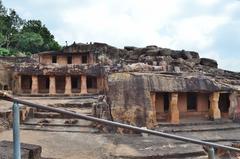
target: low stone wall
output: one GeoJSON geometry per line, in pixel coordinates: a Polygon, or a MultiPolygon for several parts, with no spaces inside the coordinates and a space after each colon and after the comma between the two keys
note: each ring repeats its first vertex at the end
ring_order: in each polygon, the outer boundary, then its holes
{"type": "MultiPolygon", "coordinates": [[[[11,128],[12,126],[13,119],[12,115],[12,111],[11,109],[9,110],[5,111],[7,110],[1,111],[0,109],[0,131],[4,131],[3,130],[11,128]]],[[[20,110],[20,122],[22,122],[26,120],[31,113],[32,109],[33,108],[25,107],[21,107],[20,110]]]]}
{"type": "MultiPolygon", "coordinates": [[[[42,150],[41,146],[29,144],[21,143],[21,158],[24,159],[41,159],[41,154],[42,150]]],[[[12,146],[13,148],[13,143],[9,141],[1,141],[0,144],[0,158],[3,159],[13,159],[13,151],[12,146]]]]}

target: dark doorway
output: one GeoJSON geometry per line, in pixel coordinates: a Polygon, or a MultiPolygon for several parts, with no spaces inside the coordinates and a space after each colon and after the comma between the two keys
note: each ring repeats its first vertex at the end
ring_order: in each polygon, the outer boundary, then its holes
{"type": "Polygon", "coordinates": [[[190,111],[196,111],[197,109],[197,93],[187,93],[187,110],[190,111]]]}
{"type": "Polygon", "coordinates": [[[72,56],[67,56],[67,64],[72,64],[72,56]]]}
{"type": "Polygon", "coordinates": [[[222,113],[228,113],[230,105],[229,94],[230,93],[220,93],[219,100],[219,108],[222,113]]]}
{"type": "Polygon", "coordinates": [[[169,93],[163,93],[164,105],[164,112],[168,112],[169,110],[169,93]]]}
{"type": "Polygon", "coordinates": [[[158,92],[160,93],[156,93],[156,98],[155,100],[156,104],[155,102],[156,115],[157,121],[167,121],[167,119],[168,113],[167,113],[169,110],[169,93],[165,92],[158,92]]]}
{"type": "Polygon", "coordinates": [[[42,76],[38,76],[38,81],[39,93],[49,93],[49,76],[45,76],[41,75],[42,76]]]}
{"type": "Polygon", "coordinates": [[[52,63],[57,63],[57,57],[58,56],[54,55],[52,57],[52,63]]]}
{"type": "Polygon", "coordinates": [[[93,88],[96,89],[97,87],[97,78],[95,77],[87,77],[87,88],[91,88],[89,89],[93,88]]]}
{"type": "Polygon", "coordinates": [[[82,55],[82,63],[84,64],[88,63],[88,58],[87,54],[83,54],[85,55],[82,55]]]}
{"type": "Polygon", "coordinates": [[[80,80],[80,76],[71,76],[71,80],[72,90],[73,93],[80,93],[80,87],[81,89],[80,84],[81,86],[80,80]]]}
{"type": "Polygon", "coordinates": [[[8,85],[4,85],[3,90],[9,90],[8,85]]]}
{"type": "Polygon", "coordinates": [[[65,76],[56,76],[56,92],[59,93],[64,93],[65,89],[65,76]]]}
{"type": "Polygon", "coordinates": [[[22,75],[21,78],[21,88],[23,93],[30,93],[31,92],[32,80],[31,76],[27,75],[22,75]]]}

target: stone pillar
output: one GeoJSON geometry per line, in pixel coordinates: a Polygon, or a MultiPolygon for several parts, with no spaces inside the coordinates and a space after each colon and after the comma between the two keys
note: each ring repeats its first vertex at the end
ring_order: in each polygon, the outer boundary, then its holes
{"type": "Polygon", "coordinates": [[[153,118],[155,119],[153,119],[155,123],[157,122],[156,109],[156,93],[154,92],[152,92],[150,93],[151,97],[151,102],[153,114],[153,118]]]}
{"type": "Polygon", "coordinates": [[[179,124],[179,117],[178,102],[178,93],[171,93],[170,98],[170,104],[169,109],[170,107],[169,112],[169,119],[172,124],[179,124]]]}
{"type": "Polygon", "coordinates": [[[237,98],[237,106],[234,111],[233,120],[235,122],[236,122],[240,123],[240,95],[238,95],[237,98]]]}
{"type": "Polygon", "coordinates": [[[81,94],[87,94],[87,79],[86,75],[81,75],[81,94]]]}
{"type": "Polygon", "coordinates": [[[101,77],[97,77],[97,88],[98,92],[102,90],[102,78],[101,77]]]}
{"type": "Polygon", "coordinates": [[[229,110],[229,114],[228,115],[230,119],[231,117],[231,120],[234,116],[234,112],[236,109],[238,105],[237,92],[232,92],[229,96],[230,105],[229,110]]]}
{"type": "MultiPolygon", "coordinates": [[[[21,75],[18,75],[17,78],[17,93],[20,94],[22,93],[22,84],[21,75]]],[[[15,88],[15,90],[16,90],[16,89],[15,88]]]]}
{"type": "Polygon", "coordinates": [[[50,76],[49,79],[49,94],[51,95],[55,95],[56,93],[56,83],[55,76],[50,76]]]}
{"type": "Polygon", "coordinates": [[[71,76],[66,76],[65,79],[65,94],[67,95],[71,95],[72,91],[71,84],[71,76]]]}
{"type": "Polygon", "coordinates": [[[34,75],[32,77],[32,83],[31,90],[31,94],[38,94],[38,77],[34,75]]]}
{"type": "Polygon", "coordinates": [[[220,119],[221,117],[220,109],[219,109],[218,105],[219,97],[220,93],[218,92],[213,92],[210,96],[209,98],[210,102],[209,118],[214,120],[216,119],[220,119]]]}

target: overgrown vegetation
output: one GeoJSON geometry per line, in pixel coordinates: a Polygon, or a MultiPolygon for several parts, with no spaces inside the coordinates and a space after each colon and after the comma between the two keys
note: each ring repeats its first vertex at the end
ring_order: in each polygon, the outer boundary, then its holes
{"type": "Polygon", "coordinates": [[[14,9],[6,9],[3,5],[1,0],[0,1],[0,56],[23,56],[28,55],[42,51],[53,50],[57,50],[61,49],[61,46],[54,39],[54,37],[50,32],[46,26],[39,20],[29,20],[27,21],[23,19],[18,15],[14,9]]]}

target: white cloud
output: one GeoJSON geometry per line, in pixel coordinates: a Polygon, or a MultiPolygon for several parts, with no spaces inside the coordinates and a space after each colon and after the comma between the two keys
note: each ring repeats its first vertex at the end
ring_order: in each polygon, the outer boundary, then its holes
{"type": "Polygon", "coordinates": [[[74,37],[76,41],[80,40],[87,41],[92,41],[97,40],[109,42],[115,45],[120,46],[131,44],[144,45],[159,42],[167,44],[166,39],[169,39],[165,37],[163,39],[159,37],[158,29],[162,27],[166,24],[163,22],[167,21],[177,14],[178,9],[176,4],[172,2],[165,2],[164,4],[156,0],[151,3],[148,1],[137,1],[139,0],[131,1],[124,0],[116,4],[109,0],[107,4],[99,3],[93,3],[95,4],[83,8],[79,6],[72,8],[67,8],[62,11],[61,14],[64,24],[70,31],[70,33],[74,33],[74,37]]]}
{"type": "Polygon", "coordinates": [[[197,0],[198,4],[205,6],[212,6],[220,2],[220,0],[197,0]]]}
{"type": "Polygon", "coordinates": [[[206,51],[206,49],[211,48],[212,44],[213,44],[214,38],[212,34],[215,29],[222,25],[227,23],[230,20],[226,17],[222,17],[206,16],[200,16],[196,17],[192,17],[183,19],[178,21],[173,24],[173,29],[174,33],[173,38],[174,36],[174,41],[171,45],[177,48],[183,48],[196,49],[202,51],[206,51]]]}

